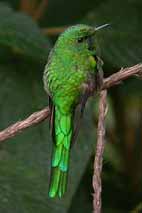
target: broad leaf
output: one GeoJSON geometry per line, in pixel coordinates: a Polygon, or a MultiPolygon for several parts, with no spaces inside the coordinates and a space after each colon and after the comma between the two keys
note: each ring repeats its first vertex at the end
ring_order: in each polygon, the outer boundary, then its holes
{"type": "Polygon", "coordinates": [[[46,61],[49,52],[50,46],[50,44],[47,38],[41,33],[40,29],[34,21],[29,17],[19,12],[16,12],[6,5],[2,3],[0,3],[0,45],[7,46],[11,48],[15,53],[23,55],[34,59],[39,61],[37,62],[41,62],[46,61]]]}

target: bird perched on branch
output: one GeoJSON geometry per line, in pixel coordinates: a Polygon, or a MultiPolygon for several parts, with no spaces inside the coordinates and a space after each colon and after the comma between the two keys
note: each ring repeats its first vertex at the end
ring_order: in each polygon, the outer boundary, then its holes
{"type": "Polygon", "coordinates": [[[96,31],[104,27],[108,26],[108,23],[99,27],[95,28],[85,25],[78,25],[70,27],[61,34],[58,39],[54,47],[49,56],[47,65],[45,67],[43,79],[44,81],[44,87],[49,96],[49,102],[51,113],[50,120],[50,124],[53,140],[53,151],[51,164],[52,170],[49,193],[49,197],[54,197],[58,196],[60,198],[63,196],[66,190],[67,182],[67,177],[69,166],[69,160],[71,144],[75,139],[78,132],[79,120],[75,128],[74,121],[75,110],[78,104],[80,107],[80,119],[81,117],[87,100],[89,96],[93,95],[96,88],[99,83],[99,71],[101,64],[99,57],[97,57],[96,48],[95,37],[96,31]]]}

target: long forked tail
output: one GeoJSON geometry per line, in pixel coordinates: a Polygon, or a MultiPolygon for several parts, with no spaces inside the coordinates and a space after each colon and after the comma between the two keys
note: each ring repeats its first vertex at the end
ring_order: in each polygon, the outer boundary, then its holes
{"type": "Polygon", "coordinates": [[[53,198],[57,196],[60,198],[63,196],[66,190],[67,182],[67,176],[69,163],[70,147],[73,129],[73,123],[72,119],[73,115],[70,111],[70,113],[65,113],[61,112],[59,108],[55,106],[53,120],[53,138],[54,142],[53,149],[52,160],[51,165],[52,163],[52,169],[51,176],[49,193],[49,197],[53,198]]]}

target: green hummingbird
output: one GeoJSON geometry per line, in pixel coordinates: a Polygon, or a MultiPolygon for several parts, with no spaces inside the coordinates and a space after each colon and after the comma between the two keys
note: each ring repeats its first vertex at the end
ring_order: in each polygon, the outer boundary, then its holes
{"type": "Polygon", "coordinates": [[[72,26],[65,30],[59,37],[54,47],[49,55],[48,62],[45,68],[43,78],[44,83],[44,87],[49,96],[49,104],[51,112],[50,120],[50,124],[53,140],[53,148],[51,164],[52,168],[50,186],[49,193],[49,197],[53,198],[57,196],[60,198],[64,195],[67,185],[67,177],[69,166],[69,160],[71,144],[73,140],[75,140],[77,134],[80,121],[79,120],[75,128],[74,125],[74,121],[75,111],[78,104],[80,107],[80,118],[82,117],[83,111],[87,100],[89,96],[93,95],[98,83],[97,82],[100,64],[101,64],[96,52],[96,46],[95,37],[96,31],[104,27],[109,26],[106,24],[96,28],[82,24],[78,25],[72,26]]]}

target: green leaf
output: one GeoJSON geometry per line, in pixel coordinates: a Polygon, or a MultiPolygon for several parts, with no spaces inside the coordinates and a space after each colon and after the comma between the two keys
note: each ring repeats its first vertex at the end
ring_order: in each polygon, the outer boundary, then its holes
{"type": "Polygon", "coordinates": [[[26,56],[33,59],[38,60],[38,62],[42,62],[47,60],[47,58],[49,51],[50,47],[50,43],[48,39],[41,33],[40,29],[37,25],[31,18],[26,15],[19,12],[14,11],[8,6],[6,4],[0,3],[0,45],[7,46],[11,48],[13,52],[14,52],[18,54],[26,56]]]}

